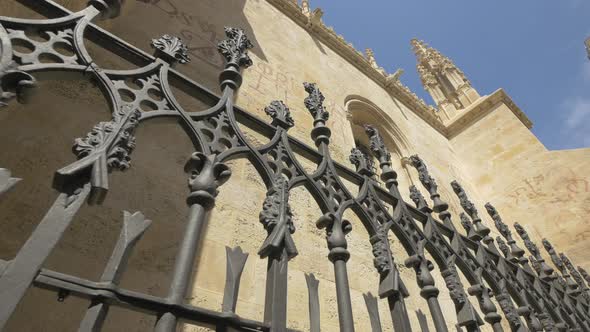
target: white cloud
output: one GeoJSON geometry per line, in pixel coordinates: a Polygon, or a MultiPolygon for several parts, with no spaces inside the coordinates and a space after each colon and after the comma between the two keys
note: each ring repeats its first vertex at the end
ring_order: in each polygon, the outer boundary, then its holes
{"type": "Polygon", "coordinates": [[[563,104],[563,108],[565,115],[565,121],[563,127],[564,132],[568,137],[570,142],[577,147],[590,147],[590,98],[580,97],[574,97],[566,100],[563,104]]]}

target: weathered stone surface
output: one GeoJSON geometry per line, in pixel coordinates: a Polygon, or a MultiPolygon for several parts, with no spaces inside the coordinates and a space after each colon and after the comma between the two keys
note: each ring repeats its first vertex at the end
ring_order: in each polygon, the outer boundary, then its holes
{"type": "MultiPolygon", "coordinates": [[[[186,42],[192,62],[178,69],[217,92],[217,77],[224,63],[214,46],[222,37],[225,24],[244,29],[255,47],[249,52],[254,65],[244,71],[244,81],[236,99],[238,105],[265,120],[264,108],[273,100],[281,100],[289,106],[295,125],[288,133],[312,146],[312,116],[305,110],[303,82],[316,82],[326,98],[324,105],[330,114],[327,124],[332,130],[330,150],[334,159],[345,165],[355,141],[367,145],[361,124],[377,125],[391,153],[402,196],[410,203],[408,185],[418,183],[418,173],[401,160],[414,154],[422,156],[438,185],[442,201],[448,202],[457,227],[461,229],[459,214],[461,207],[449,184],[454,179],[461,183],[481,212],[486,201],[492,202],[508,225],[518,221],[526,225],[535,243],[547,236],[560,251],[565,251],[575,264],[590,269],[588,257],[590,226],[585,218],[590,212],[590,150],[548,151],[514,113],[513,105],[496,94],[484,96],[459,111],[447,125],[462,129],[451,134],[425,121],[416,106],[393,95],[363,69],[349,61],[267,1],[169,0],[161,1],[127,1],[119,18],[99,23],[131,43],[149,51],[149,40],[165,33],[180,36],[186,42]]],[[[135,249],[121,286],[159,296],[166,296],[177,248],[187,219],[186,178],[181,167],[195,148],[179,126],[171,122],[149,122],[137,128],[137,146],[129,172],[111,174],[109,194],[101,207],[84,207],[45,266],[91,279],[98,279],[122,225],[121,210],[140,211],[154,222],[135,249]]],[[[0,166],[23,180],[0,200],[0,258],[11,259],[22,245],[53,200],[52,172],[75,159],[70,150],[72,140],[100,121],[109,120],[109,110],[100,93],[90,82],[40,81],[38,95],[27,105],[11,104],[0,111],[0,166]]],[[[244,269],[237,306],[237,315],[263,320],[266,262],[254,255],[267,235],[257,219],[267,189],[254,168],[245,159],[228,162],[233,176],[221,188],[209,221],[197,261],[192,295],[186,301],[213,310],[221,310],[225,277],[225,246],[239,246],[250,255],[244,269]]],[[[320,214],[317,204],[301,186],[289,194],[296,232],[292,235],[300,254],[289,263],[288,322],[293,329],[309,331],[305,272],[313,272],[320,281],[319,287],[322,331],[339,331],[333,267],[328,260],[325,233],[314,225],[320,214]]],[[[347,238],[351,257],[348,264],[356,331],[370,331],[370,323],[362,294],[377,291],[379,277],[374,268],[368,233],[350,210],[345,216],[354,226],[347,238]]],[[[71,297],[58,307],[48,293],[36,290],[29,293],[6,331],[39,331],[58,322],[67,330],[76,330],[86,304],[71,297]]],[[[416,311],[429,312],[411,269],[397,265],[411,296],[406,300],[413,331],[421,330],[416,311]]],[[[146,331],[153,325],[153,318],[121,311],[110,316],[112,331],[146,331]]],[[[451,330],[456,319],[452,302],[438,269],[431,271],[441,292],[438,298],[451,330]]],[[[99,65],[115,68],[133,68],[129,64],[89,47],[99,65]]],[[[30,17],[29,12],[10,0],[0,3],[2,16],[30,17]]],[[[398,264],[409,256],[392,233],[389,237],[393,255],[398,264]]],[[[393,331],[386,300],[378,301],[384,331],[393,331]]],[[[246,136],[256,147],[268,142],[268,138],[245,129],[246,136]]],[[[181,105],[192,112],[203,108],[202,104],[183,95],[181,105]]],[[[64,0],[60,2],[71,9],[83,8],[87,0],[64,0]]],[[[316,168],[315,163],[298,156],[299,163],[310,173],[316,168]]],[[[212,329],[186,325],[184,331],[207,331],[212,329]]],[[[497,235],[491,220],[482,214],[483,222],[497,235]]],[[[359,189],[345,180],[344,185],[355,195],[359,189]]],[[[459,270],[464,286],[469,284],[459,270]]]]}

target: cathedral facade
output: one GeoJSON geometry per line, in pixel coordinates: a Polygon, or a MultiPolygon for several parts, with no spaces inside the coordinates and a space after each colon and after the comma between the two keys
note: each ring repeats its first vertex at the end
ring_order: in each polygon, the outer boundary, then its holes
{"type": "Polygon", "coordinates": [[[416,71],[435,104],[424,101],[403,84],[403,70],[389,73],[379,66],[370,48],[361,53],[322,21],[322,10],[294,0],[133,0],[51,1],[7,0],[0,3],[0,230],[0,327],[7,331],[320,331],[465,331],[590,330],[589,256],[590,242],[590,149],[548,150],[531,131],[533,123],[504,90],[479,91],[450,57],[419,39],[409,41],[417,60],[416,71]]]}

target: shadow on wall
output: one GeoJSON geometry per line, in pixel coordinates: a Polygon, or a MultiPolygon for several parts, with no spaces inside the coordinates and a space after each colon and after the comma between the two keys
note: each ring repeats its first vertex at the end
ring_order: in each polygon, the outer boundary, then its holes
{"type": "Polygon", "coordinates": [[[191,57],[200,59],[220,70],[223,69],[224,61],[217,51],[216,46],[218,41],[225,38],[223,26],[230,26],[243,29],[254,46],[250,51],[262,60],[266,60],[265,54],[257,40],[255,33],[244,12],[246,0],[203,0],[199,1],[189,0],[135,0],[139,3],[151,6],[174,21],[174,25],[180,28],[179,34],[175,31],[170,32],[180,36],[186,43],[191,57]]]}

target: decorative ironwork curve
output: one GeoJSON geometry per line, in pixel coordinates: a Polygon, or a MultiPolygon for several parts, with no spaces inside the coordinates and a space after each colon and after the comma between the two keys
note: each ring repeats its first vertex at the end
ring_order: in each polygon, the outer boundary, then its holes
{"type": "MultiPolygon", "coordinates": [[[[0,262],[0,293],[8,295],[0,310],[0,329],[4,325],[29,286],[36,285],[68,291],[93,300],[81,325],[81,330],[99,330],[106,314],[107,305],[125,305],[135,310],[144,310],[158,317],[155,332],[174,331],[179,320],[214,324],[217,329],[286,331],[287,268],[289,259],[298,254],[291,236],[295,229],[289,204],[289,190],[303,184],[323,210],[316,224],[326,230],[328,257],[334,266],[341,331],[354,331],[346,264],[350,256],[346,235],[353,227],[342,215],[349,207],[357,213],[370,235],[375,267],[380,276],[379,296],[388,300],[395,330],[408,330],[410,326],[404,301],[409,295],[395,264],[388,238],[389,229],[396,235],[410,256],[404,265],[414,269],[421,296],[427,300],[437,332],[447,329],[437,298],[439,292],[431,272],[436,266],[425,257],[428,250],[440,269],[458,314],[459,325],[475,330],[483,323],[469,302],[467,294],[477,297],[485,321],[497,332],[501,318],[490,298],[492,294],[483,281],[491,287],[513,331],[527,331],[518,316],[524,318],[530,330],[590,330],[587,293],[584,281],[590,279],[583,269],[576,270],[567,257],[558,255],[546,239],[543,244],[564,278],[556,276],[543,260],[538,249],[519,224],[514,226],[532,255],[530,262],[539,274],[537,278],[496,210],[488,203],[486,208],[507,243],[498,236],[497,241],[504,258],[495,249],[474,205],[457,181],[451,184],[467,214],[459,215],[468,235],[460,235],[453,226],[447,204],[440,199],[438,187],[421,158],[415,155],[409,158],[434,203],[431,210],[415,186],[410,187],[410,196],[417,208],[406,205],[399,192],[396,173],[391,166],[391,156],[377,127],[366,125],[372,152],[378,160],[386,191],[371,178],[375,173],[372,159],[357,149],[352,149],[350,160],[358,171],[354,173],[332,160],[328,147],[331,131],[326,125],[329,115],[323,104],[324,96],[315,83],[303,83],[307,96],[303,102],[314,119],[311,135],[317,150],[303,144],[288,135],[286,131],[294,125],[289,108],[281,101],[272,101],[264,111],[273,119],[270,125],[233,105],[234,95],[242,83],[241,69],[253,65],[247,51],[253,46],[242,29],[224,28],[227,36],[217,47],[227,63],[220,75],[221,98],[172,69],[175,63],[188,63],[187,48],[178,37],[166,35],[153,40],[154,58],[90,22],[99,18],[112,18],[120,13],[122,0],[91,0],[89,6],[74,14],[48,0],[44,6],[55,19],[27,20],[0,17],[0,107],[15,97],[21,102],[26,101],[35,84],[34,73],[48,70],[85,72],[97,81],[111,105],[113,119],[97,123],[86,136],[76,140],[73,151],[79,160],[55,172],[54,186],[61,192],[36,230],[11,263],[0,262]],[[100,203],[108,189],[108,173],[112,170],[125,170],[130,167],[130,156],[135,146],[134,131],[141,122],[158,117],[178,117],[197,150],[187,162],[189,219],[178,252],[167,298],[159,298],[114,287],[106,289],[102,284],[40,268],[84,202],[100,203]],[[267,193],[259,218],[268,234],[258,254],[268,260],[264,322],[237,317],[235,313],[241,275],[248,255],[239,248],[227,249],[227,274],[222,309],[219,313],[184,304],[207,212],[214,207],[219,188],[229,179],[231,171],[224,161],[235,158],[248,158],[265,182],[267,193]],[[92,60],[83,43],[86,31],[121,54],[145,63],[143,67],[126,71],[102,69],[92,60]],[[169,76],[217,104],[200,112],[186,112],[175,99],[170,87],[169,76]],[[267,145],[255,148],[237,125],[242,119],[272,139],[267,145]],[[319,166],[313,174],[307,174],[294,157],[293,147],[306,152],[319,166]],[[361,189],[354,199],[338,177],[346,173],[361,189]],[[26,29],[42,34],[49,42],[37,42],[25,34],[26,29]],[[15,43],[28,45],[32,52],[24,54],[12,49],[15,43]],[[466,293],[456,268],[463,272],[470,284],[466,293]],[[383,203],[384,197],[394,205],[391,216],[383,203]],[[56,45],[72,51],[66,56],[56,51],[56,45]],[[442,223],[431,216],[433,211],[438,213],[442,223]]],[[[150,223],[141,213],[125,213],[124,229],[101,280],[116,285],[125,268],[127,256],[150,223]]],[[[320,331],[318,282],[312,274],[306,276],[309,289],[311,331],[320,331]]],[[[0,195],[17,181],[6,169],[0,169],[0,195]]],[[[380,326],[373,296],[366,296],[374,328],[380,326]]]]}

